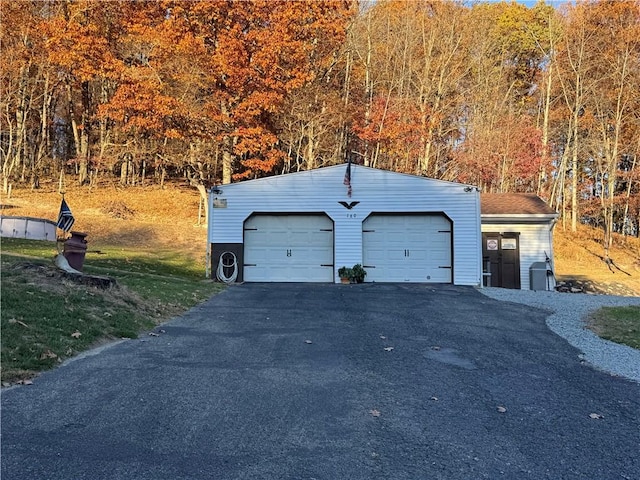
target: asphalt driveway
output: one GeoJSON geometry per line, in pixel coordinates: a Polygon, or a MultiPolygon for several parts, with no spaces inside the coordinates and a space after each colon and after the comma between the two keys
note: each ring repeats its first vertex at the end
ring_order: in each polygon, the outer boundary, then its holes
{"type": "Polygon", "coordinates": [[[32,386],[14,387],[2,391],[2,480],[159,479],[413,479],[640,479],[640,385],[598,371],[580,362],[579,352],[545,327],[545,311],[489,299],[470,287],[375,284],[353,285],[248,284],[232,287],[182,317],[156,329],[158,336],[146,335],[85,356],[37,378],[32,386]]]}

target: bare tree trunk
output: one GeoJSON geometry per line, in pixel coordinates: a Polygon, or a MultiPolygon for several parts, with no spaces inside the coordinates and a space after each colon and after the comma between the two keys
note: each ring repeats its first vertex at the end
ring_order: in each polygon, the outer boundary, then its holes
{"type": "Polygon", "coordinates": [[[232,175],[233,153],[232,155],[233,142],[231,136],[226,136],[223,141],[222,166],[222,183],[227,184],[231,183],[232,175]]]}
{"type": "Polygon", "coordinates": [[[9,183],[8,185],[9,178],[15,170],[24,165],[26,144],[26,125],[31,102],[28,98],[27,90],[28,86],[28,73],[31,66],[31,62],[21,68],[19,79],[18,97],[19,99],[15,114],[15,129],[14,133],[11,137],[12,148],[8,148],[7,152],[3,165],[3,191],[8,194],[9,183]]]}
{"type": "Polygon", "coordinates": [[[81,86],[82,98],[82,110],[81,117],[82,127],[79,133],[80,142],[79,149],[79,172],[78,183],[82,185],[86,183],[88,178],[89,148],[89,130],[90,124],[89,120],[90,112],[90,102],[89,81],[83,81],[81,86]]]}
{"type": "Polygon", "coordinates": [[[131,165],[131,157],[132,157],[130,153],[125,153],[123,156],[123,161],[121,166],[120,177],[120,184],[124,186],[127,185],[128,181],[129,173],[131,165]]]}
{"type": "MultiPolygon", "coordinates": [[[[104,158],[109,141],[110,131],[109,133],[108,124],[106,118],[101,118],[99,121],[99,139],[98,168],[103,168],[104,158]]],[[[108,102],[107,80],[103,78],[100,84],[100,103],[103,105],[108,102]]]]}
{"type": "Polygon", "coordinates": [[[631,193],[632,179],[633,174],[636,164],[637,159],[637,155],[633,155],[633,160],[631,168],[629,172],[629,177],[627,183],[627,187],[625,195],[625,204],[623,214],[622,236],[626,236],[627,228],[628,227],[629,203],[631,193]]]}
{"type": "Polygon", "coordinates": [[[47,70],[44,75],[41,110],[40,115],[40,132],[38,140],[38,147],[33,159],[31,177],[32,188],[39,188],[39,178],[41,165],[42,161],[46,154],[50,150],[49,131],[48,127],[50,119],[49,109],[52,99],[52,94],[50,91],[50,75],[47,70]]]}
{"type": "MultiPolygon", "coordinates": [[[[200,195],[202,204],[204,205],[204,225],[208,225],[209,208],[208,201],[207,192],[205,186],[199,183],[195,185],[200,195]]],[[[199,219],[198,218],[198,223],[200,224],[199,219]]]]}
{"type": "Polygon", "coordinates": [[[316,156],[315,147],[315,127],[313,118],[309,123],[306,130],[307,146],[306,150],[307,170],[311,170],[315,168],[315,154],[316,156]]]}
{"type": "Polygon", "coordinates": [[[571,193],[571,231],[576,233],[577,229],[578,205],[577,199],[578,181],[578,141],[577,137],[578,135],[577,120],[574,124],[574,128],[572,148],[572,162],[571,193]]]}
{"type": "Polygon", "coordinates": [[[541,164],[538,176],[537,195],[541,194],[545,172],[544,170],[548,163],[548,158],[549,154],[548,150],[549,140],[549,123],[551,99],[552,83],[551,67],[549,69],[549,73],[546,77],[546,89],[543,101],[544,103],[543,111],[542,134],[542,153],[541,164]]]}

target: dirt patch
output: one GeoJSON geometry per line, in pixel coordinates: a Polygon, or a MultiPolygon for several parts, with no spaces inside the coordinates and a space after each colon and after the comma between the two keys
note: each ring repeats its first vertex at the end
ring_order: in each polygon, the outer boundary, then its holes
{"type": "Polygon", "coordinates": [[[557,225],[554,231],[555,272],[558,280],[565,282],[568,287],[582,290],[587,293],[629,296],[640,296],[640,239],[632,237],[614,236],[614,243],[609,253],[611,262],[604,262],[604,250],[602,244],[602,232],[597,229],[580,225],[577,232],[573,233],[557,225]]]}

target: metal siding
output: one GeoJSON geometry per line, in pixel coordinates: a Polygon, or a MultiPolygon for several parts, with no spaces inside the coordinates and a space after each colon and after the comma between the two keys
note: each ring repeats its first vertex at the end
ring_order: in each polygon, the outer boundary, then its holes
{"type": "Polygon", "coordinates": [[[290,213],[299,212],[324,212],[334,220],[335,230],[335,271],[342,265],[351,266],[362,261],[362,223],[369,214],[390,212],[405,213],[419,212],[426,213],[445,213],[453,222],[453,283],[460,285],[479,285],[482,258],[478,253],[478,246],[481,242],[480,233],[479,198],[475,190],[465,193],[465,185],[385,171],[353,165],[351,179],[353,193],[351,198],[347,198],[347,188],[343,183],[346,164],[309,171],[220,186],[223,193],[217,196],[227,200],[227,208],[213,208],[213,197],[210,201],[212,224],[209,243],[235,243],[243,241],[242,225],[245,219],[255,212],[290,213]],[[350,210],[341,205],[339,201],[361,202],[350,210]]]}

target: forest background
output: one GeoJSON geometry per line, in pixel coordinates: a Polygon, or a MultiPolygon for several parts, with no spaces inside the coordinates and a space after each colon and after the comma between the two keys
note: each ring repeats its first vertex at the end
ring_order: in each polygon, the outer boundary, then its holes
{"type": "Polygon", "coordinates": [[[198,188],[203,197],[212,185],[333,165],[348,160],[372,167],[477,185],[485,192],[530,192],[538,194],[560,213],[563,227],[574,231],[581,222],[602,228],[605,253],[614,233],[640,237],[640,3],[636,1],[581,1],[562,5],[441,1],[194,1],[0,0],[1,89],[0,94],[0,155],[3,193],[10,196],[12,188],[33,188],[62,179],[96,189],[105,179],[126,189],[178,180],[198,188]]]}

